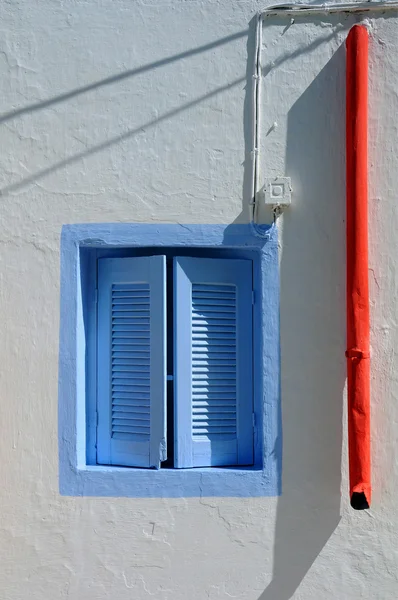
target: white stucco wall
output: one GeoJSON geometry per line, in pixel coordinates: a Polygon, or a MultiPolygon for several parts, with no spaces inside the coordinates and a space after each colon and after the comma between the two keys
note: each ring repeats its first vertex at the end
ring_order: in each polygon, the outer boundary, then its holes
{"type": "Polygon", "coordinates": [[[344,43],[346,28],[354,19],[340,23],[338,18],[302,19],[287,28],[279,19],[264,28],[264,61],[271,64],[263,83],[261,175],[291,176],[295,192],[292,208],[284,215],[281,257],[282,392],[284,441],[283,496],[251,499],[210,498],[170,500],[60,497],[58,490],[57,395],[60,230],[64,223],[99,222],[243,223],[249,220],[251,161],[252,76],[255,12],[264,6],[255,0],[88,0],[84,2],[1,0],[0,71],[1,75],[0,228],[1,383],[0,596],[6,600],[104,599],[211,600],[233,597],[241,600],[396,599],[398,592],[396,528],[398,524],[398,471],[397,462],[398,378],[396,373],[398,270],[398,220],[396,205],[398,138],[394,117],[398,110],[398,65],[397,18],[373,20],[370,54],[370,273],[372,317],[372,396],[373,506],[369,512],[355,513],[348,505],[344,389],[345,385],[344,94],[344,43]]]}

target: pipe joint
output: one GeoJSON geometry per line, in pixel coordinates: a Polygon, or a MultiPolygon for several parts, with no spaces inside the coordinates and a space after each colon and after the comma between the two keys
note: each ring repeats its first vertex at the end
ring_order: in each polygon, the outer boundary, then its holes
{"type": "Polygon", "coordinates": [[[351,348],[353,349],[349,349],[345,352],[345,356],[348,358],[360,360],[363,359],[369,359],[370,355],[369,351],[365,351],[355,348],[351,348]]]}

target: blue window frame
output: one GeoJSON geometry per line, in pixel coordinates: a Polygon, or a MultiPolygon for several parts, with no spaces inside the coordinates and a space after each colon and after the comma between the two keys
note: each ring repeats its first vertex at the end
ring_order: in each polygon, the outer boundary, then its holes
{"type": "Polygon", "coordinates": [[[61,298],[59,404],[60,492],[66,495],[83,495],[145,497],[277,495],[280,491],[281,461],[281,438],[279,376],[279,300],[277,239],[273,228],[259,235],[249,226],[116,225],[70,225],[63,228],[61,244],[61,298]]]}

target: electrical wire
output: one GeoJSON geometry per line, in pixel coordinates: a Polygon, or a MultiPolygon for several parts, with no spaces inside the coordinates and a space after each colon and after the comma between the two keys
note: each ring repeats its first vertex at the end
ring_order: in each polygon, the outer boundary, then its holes
{"type": "MultiPolygon", "coordinates": [[[[256,199],[259,188],[260,140],[261,74],[262,65],[261,61],[262,39],[263,21],[271,16],[290,17],[297,17],[309,15],[323,15],[341,13],[356,13],[377,12],[398,11],[398,2],[387,2],[369,1],[364,3],[328,3],[309,5],[311,4],[280,4],[272,5],[259,12],[257,21],[256,32],[255,60],[254,69],[254,86],[253,125],[252,174],[251,225],[256,226],[258,217],[258,203],[256,199]]],[[[277,221],[274,217],[273,227],[277,221]]],[[[269,238],[269,232],[265,235],[269,238]]],[[[257,235],[264,236],[258,232],[257,235]]],[[[256,227],[252,228],[256,232],[256,227]]]]}

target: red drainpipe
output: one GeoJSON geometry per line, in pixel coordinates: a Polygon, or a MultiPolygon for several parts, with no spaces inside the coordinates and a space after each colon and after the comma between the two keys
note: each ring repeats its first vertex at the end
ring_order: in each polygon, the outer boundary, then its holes
{"type": "Polygon", "coordinates": [[[355,509],[365,509],[370,507],[371,499],[370,419],[369,297],[368,286],[368,226],[367,143],[368,65],[368,31],[364,26],[356,25],[350,30],[346,43],[347,54],[346,75],[346,208],[347,260],[347,349],[348,411],[348,431],[350,496],[351,506],[355,509]]]}

